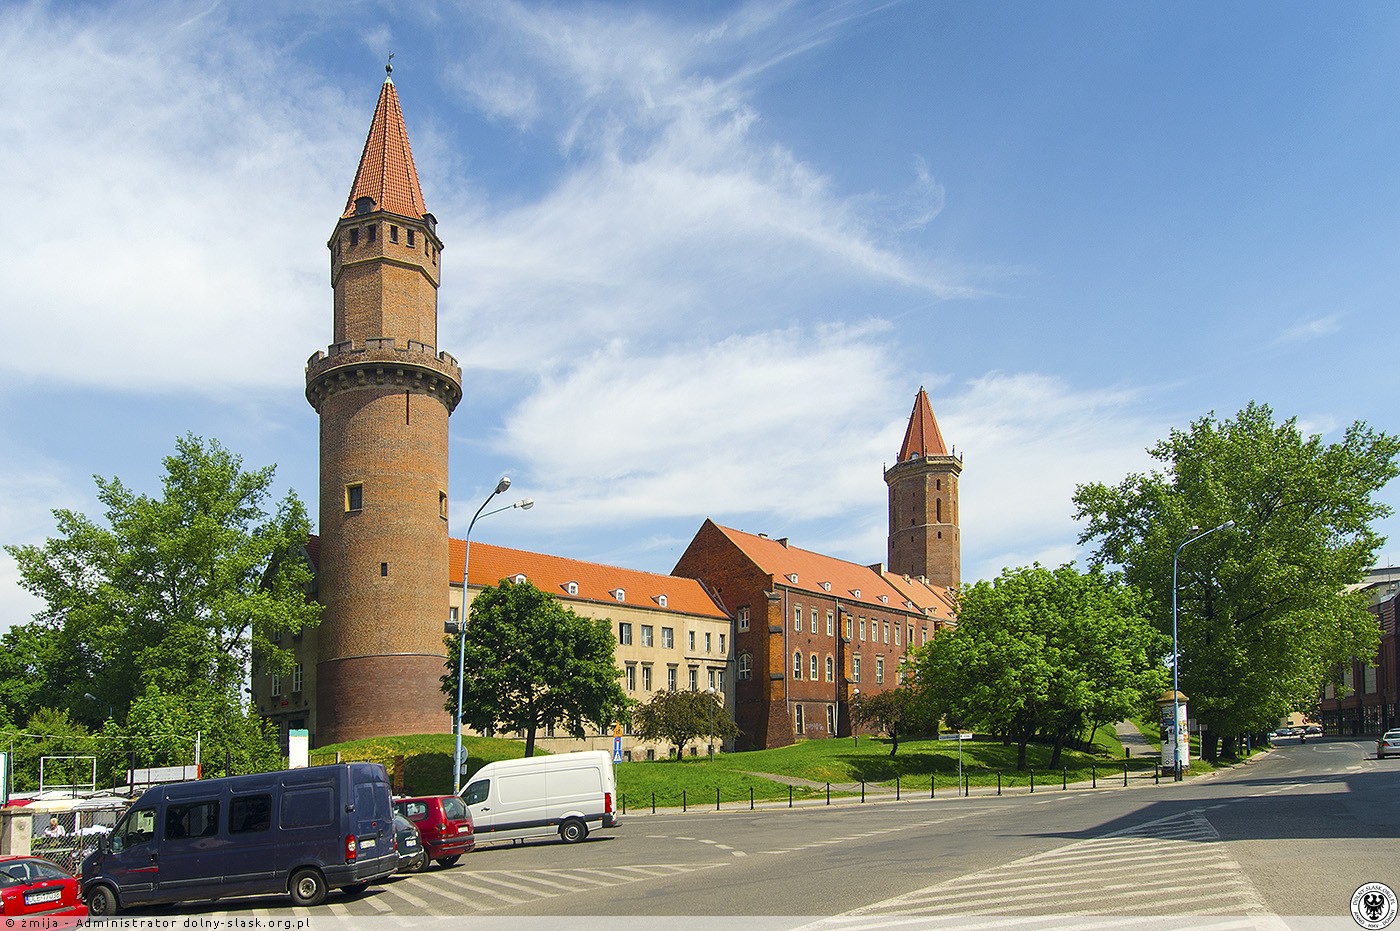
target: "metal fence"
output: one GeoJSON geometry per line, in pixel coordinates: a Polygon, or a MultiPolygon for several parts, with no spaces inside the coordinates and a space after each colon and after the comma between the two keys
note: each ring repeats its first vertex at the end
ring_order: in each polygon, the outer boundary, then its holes
{"type": "Polygon", "coordinates": [[[31,845],[32,854],[46,859],[76,874],[83,857],[96,848],[98,838],[110,832],[122,810],[116,808],[34,812],[31,845]]]}

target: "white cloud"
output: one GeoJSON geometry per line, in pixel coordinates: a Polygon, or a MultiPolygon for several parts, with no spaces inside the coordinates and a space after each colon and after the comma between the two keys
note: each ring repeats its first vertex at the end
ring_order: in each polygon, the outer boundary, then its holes
{"type": "Polygon", "coordinates": [[[1340,311],[1329,315],[1300,322],[1286,329],[1277,339],[1276,343],[1288,343],[1305,342],[1321,338],[1337,332],[1341,329],[1341,322],[1344,316],[1340,311]]]}

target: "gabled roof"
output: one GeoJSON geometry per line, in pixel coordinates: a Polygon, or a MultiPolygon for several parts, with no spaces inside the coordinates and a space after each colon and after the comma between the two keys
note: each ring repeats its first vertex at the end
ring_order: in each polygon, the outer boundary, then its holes
{"type": "Polygon", "coordinates": [[[929,456],[948,456],[949,452],[931,408],[930,400],[922,386],[916,398],[899,456],[898,461],[902,462],[912,458],[921,458],[929,456]]]}
{"type": "Polygon", "coordinates": [[[870,567],[791,546],[786,539],[776,540],[706,522],[722,534],[762,572],[773,577],[774,584],[836,598],[848,603],[865,605],[875,610],[889,609],[924,614],[943,620],[951,619],[951,603],[945,588],[917,582],[905,583],[902,577],[884,573],[879,565],[870,567]],[[901,584],[896,587],[891,578],[898,579],[901,584]]]}
{"type": "Polygon", "coordinates": [[[374,209],[421,220],[427,213],[397,94],[392,79],[385,78],[357,171],[342,218],[355,216],[355,200],[366,196],[373,199],[374,209]]]}
{"type": "MultiPolygon", "coordinates": [[[[474,587],[491,587],[503,579],[522,575],[537,588],[555,595],[565,601],[583,601],[607,603],[726,620],[728,615],[696,580],[657,574],[480,543],[472,542],[467,582],[474,587]],[[577,594],[569,595],[569,582],[577,583],[577,594]],[[620,590],[624,594],[620,601],[615,593],[620,590]]],[[[449,544],[449,568],[451,584],[461,585],[464,546],[462,540],[450,539],[449,544]]]]}

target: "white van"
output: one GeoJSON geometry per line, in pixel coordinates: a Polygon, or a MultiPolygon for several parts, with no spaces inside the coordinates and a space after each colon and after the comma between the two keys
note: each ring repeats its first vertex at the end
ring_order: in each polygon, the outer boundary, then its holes
{"type": "Polygon", "coordinates": [[[613,828],[619,824],[615,809],[616,783],[611,754],[605,751],[588,751],[491,762],[481,768],[460,794],[473,817],[477,845],[513,841],[556,834],[567,844],[584,840],[592,828],[613,828]]]}

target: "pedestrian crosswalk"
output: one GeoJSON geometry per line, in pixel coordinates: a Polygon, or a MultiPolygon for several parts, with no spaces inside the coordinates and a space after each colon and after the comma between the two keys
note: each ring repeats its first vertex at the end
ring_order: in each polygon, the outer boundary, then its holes
{"type": "Polygon", "coordinates": [[[1089,929],[1123,927],[1131,919],[1131,927],[1173,929],[1282,928],[1225,847],[1202,810],[1194,810],[1070,844],[918,890],[815,923],[811,928],[827,931],[906,927],[949,927],[1018,928],[1089,929]]]}
{"type": "MultiPolygon", "coordinates": [[[[411,877],[398,876],[358,897],[348,898],[333,892],[324,907],[335,917],[381,916],[468,915],[569,894],[711,869],[727,864],[723,861],[707,863],[626,865],[603,868],[578,868],[501,870],[442,869],[411,877]]],[[[243,910],[235,909],[210,913],[216,917],[243,916],[260,917],[263,909],[243,910]]],[[[293,909],[293,914],[316,914],[308,909],[293,909]]],[[[287,915],[284,906],[266,912],[287,915]]]]}

